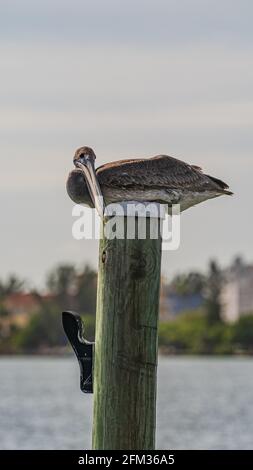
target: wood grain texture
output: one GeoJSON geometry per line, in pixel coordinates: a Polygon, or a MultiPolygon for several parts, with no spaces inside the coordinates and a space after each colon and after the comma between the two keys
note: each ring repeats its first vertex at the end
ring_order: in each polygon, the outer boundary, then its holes
{"type": "MultiPolygon", "coordinates": [[[[157,335],[159,300],[161,255],[161,237],[152,240],[148,236],[146,240],[131,239],[118,239],[110,240],[103,238],[100,242],[99,267],[96,326],[96,337],[94,379],[93,445],[93,449],[155,449],[156,403],[157,359],[157,335]]],[[[143,219],[143,223],[149,228],[150,221],[143,219]]]]}

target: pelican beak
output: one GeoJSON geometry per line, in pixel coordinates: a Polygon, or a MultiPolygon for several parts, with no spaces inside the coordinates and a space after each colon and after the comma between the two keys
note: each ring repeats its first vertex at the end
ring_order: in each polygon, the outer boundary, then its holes
{"type": "Polygon", "coordinates": [[[80,158],[74,161],[75,166],[80,169],[81,169],[84,175],[90,195],[91,199],[100,217],[103,218],[104,212],[104,205],[103,196],[97,179],[93,160],[87,156],[84,158],[80,158]]]}

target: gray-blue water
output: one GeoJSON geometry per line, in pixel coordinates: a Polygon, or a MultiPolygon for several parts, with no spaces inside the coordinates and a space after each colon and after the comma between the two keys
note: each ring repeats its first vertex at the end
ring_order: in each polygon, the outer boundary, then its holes
{"type": "MultiPolygon", "coordinates": [[[[253,449],[253,360],[249,358],[183,358],[159,357],[157,422],[157,449],[253,449]]],[[[79,390],[79,372],[77,362],[69,358],[0,358],[0,449],[89,449],[91,445],[92,395],[83,395],[79,390]]]]}

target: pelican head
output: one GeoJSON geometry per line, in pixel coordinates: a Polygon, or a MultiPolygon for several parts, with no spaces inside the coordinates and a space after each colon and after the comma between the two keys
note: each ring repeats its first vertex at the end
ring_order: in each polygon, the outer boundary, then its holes
{"type": "Polygon", "coordinates": [[[95,169],[95,163],[96,156],[93,150],[89,147],[85,146],[78,149],[75,153],[73,160],[74,165],[81,170],[84,176],[91,199],[99,214],[99,215],[103,217],[104,206],[103,201],[103,196],[99,184],[97,180],[95,169]]]}
{"type": "Polygon", "coordinates": [[[92,148],[86,146],[79,148],[78,148],[75,153],[73,160],[74,165],[78,167],[80,163],[84,165],[86,165],[88,161],[89,162],[94,166],[94,164],[96,157],[95,153],[92,148]]]}

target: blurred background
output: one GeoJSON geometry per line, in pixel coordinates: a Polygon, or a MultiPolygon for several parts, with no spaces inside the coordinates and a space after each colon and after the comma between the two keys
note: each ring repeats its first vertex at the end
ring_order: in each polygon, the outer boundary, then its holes
{"type": "Polygon", "coordinates": [[[93,147],[97,155],[97,164],[128,157],[146,157],[162,153],[171,155],[200,166],[207,172],[226,181],[236,195],[210,201],[188,211],[181,217],[181,246],[176,252],[163,252],[159,340],[161,354],[159,366],[157,448],[251,448],[253,428],[252,392],[253,312],[253,226],[250,214],[253,162],[252,158],[253,98],[252,20],[253,6],[251,0],[130,0],[126,2],[94,0],[48,0],[33,2],[29,0],[0,0],[0,77],[0,137],[1,170],[0,179],[1,239],[0,252],[0,448],[90,448],[92,397],[82,396],[78,389],[78,367],[69,351],[61,326],[61,309],[75,309],[84,316],[88,338],[94,339],[98,244],[96,240],[75,241],[72,237],[72,203],[67,197],[65,183],[76,147],[87,145],[93,147]]]}

